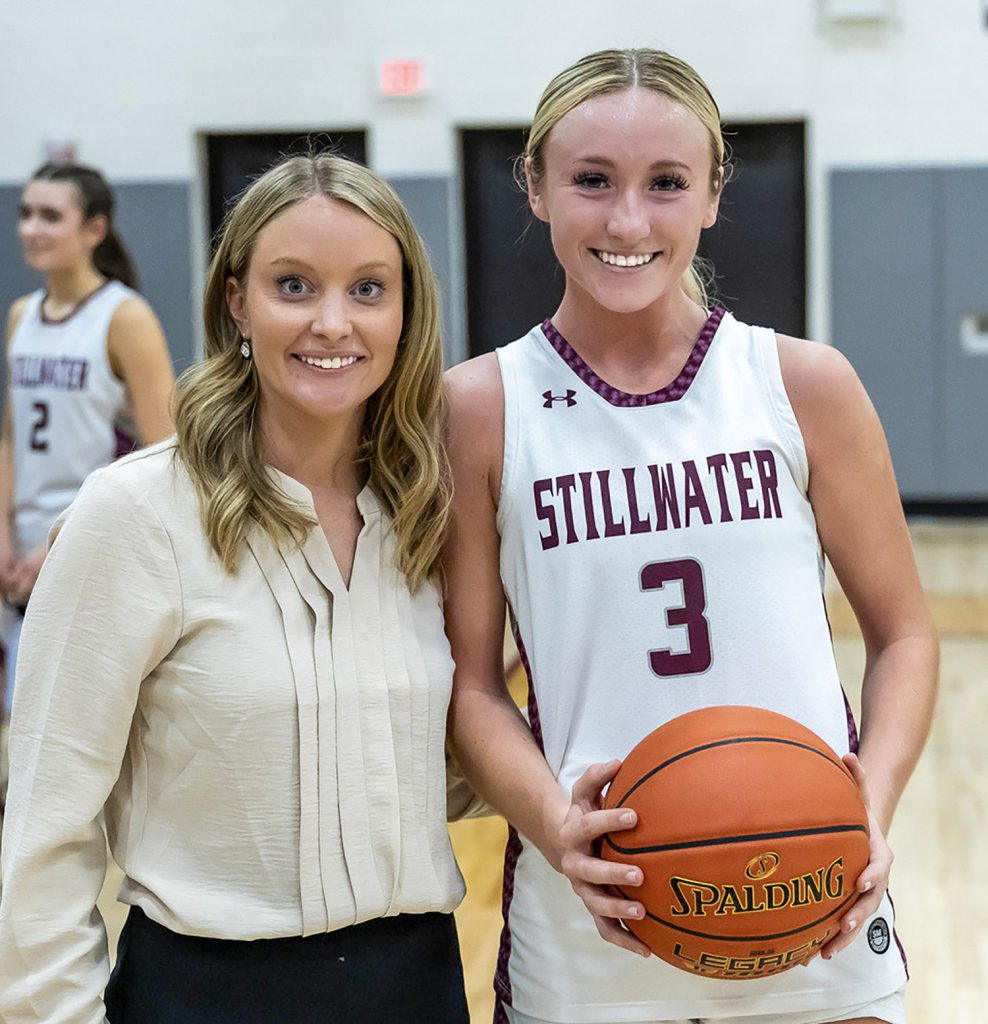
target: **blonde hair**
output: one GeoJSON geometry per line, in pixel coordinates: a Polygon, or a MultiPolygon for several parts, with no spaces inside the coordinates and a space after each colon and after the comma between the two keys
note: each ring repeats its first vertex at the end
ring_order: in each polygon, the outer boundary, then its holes
{"type": "Polygon", "coordinates": [[[273,483],[262,460],[256,415],[260,393],[253,360],[241,357],[241,337],[227,306],[226,288],[229,277],[245,283],[258,235],[270,221],[291,206],[316,194],[350,203],[393,236],[401,249],[403,268],[403,324],[394,365],[386,381],[367,401],[357,457],[370,485],[391,517],[397,567],[413,590],[439,574],[439,556],[449,512],[451,489],[443,437],[446,418],[437,286],[424,246],[399,198],[389,186],[365,166],[325,153],[289,158],[261,175],[244,193],[224,219],[204,292],[205,360],[183,373],[176,386],[175,418],[179,453],[194,483],[206,538],[226,569],[232,573],[251,525],[258,524],[277,542],[302,543],[315,523],[310,514],[273,483]]]}
{"type": "MultiPolygon", "coordinates": [[[[691,66],[669,53],[651,49],[601,50],[585,56],[555,76],[545,89],[539,101],[528,136],[521,163],[525,177],[523,184],[537,192],[543,183],[545,171],[545,146],[552,129],[568,112],[589,99],[639,86],[668,97],[696,115],[709,135],[711,158],[710,185],[713,194],[718,194],[730,177],[729,151],[722,134],[719,108],[705,83],[691,66]]],[[[695,301],[706,307],[708,298],[703,261],[697,257],[682,279],[683,290],[695,301]]]]}

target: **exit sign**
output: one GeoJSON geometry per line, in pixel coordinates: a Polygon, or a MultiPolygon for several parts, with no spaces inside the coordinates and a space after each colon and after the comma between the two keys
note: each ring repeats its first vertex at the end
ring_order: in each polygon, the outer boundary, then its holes
{"type": "Polygon", "coordinates": [[[380,66],[379,87],[382,96],[391,97],[421,96],[426,90],[425,63],[423,59],[403,58],[383,60],[380,66]]]}

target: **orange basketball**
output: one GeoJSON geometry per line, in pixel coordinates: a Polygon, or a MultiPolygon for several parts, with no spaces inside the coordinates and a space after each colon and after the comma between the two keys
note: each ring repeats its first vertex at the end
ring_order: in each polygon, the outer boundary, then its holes
{"type": "Polygon", "coordinates": [[[711,978],[750,979],[778,973],[809,960],[838,929],[840,917],[856,897],[855,882],[869,860],[867,814],[854,779],[837,754],[811,730],[782,715],[753,707],[723,706],[694,711],[671,720],[645,737],[628,755],[606,794],[605,807],[633,807],[639,816],[635,827],[604,836],[602,858],[640,866],[645,876],[642,886],[619,890],[624,897],[644,903],[646,918],[624,923],[666,963],[711,978]]]}

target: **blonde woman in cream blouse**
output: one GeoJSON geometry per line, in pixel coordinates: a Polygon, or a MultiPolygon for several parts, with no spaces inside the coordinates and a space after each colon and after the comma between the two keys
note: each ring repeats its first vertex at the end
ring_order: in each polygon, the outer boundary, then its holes
{"type": "Polygon", "coordinates": [[[290,159],[259,178],[229,214],[211,268],[205,296],[206,359],[179,382],[175,437],[95,473],[60,521],[25,624],[13,720],[11,793],[4,835],[0,913],[0,1018],[7,1024],[196,1024],[200,1022],[466,1022],[467,1014],[452,913],[464,890],[446,835],[445,722],[452,672],[435,575],[450,494],[442,436],[441,356],[435,284],[421,243],[395,193],[361,165],[325,155],[290,159]],[[113,855],[127,875],[120,898],[131,906],[112,977],[96,901],[105,870],[102,815],[113,855]]]}

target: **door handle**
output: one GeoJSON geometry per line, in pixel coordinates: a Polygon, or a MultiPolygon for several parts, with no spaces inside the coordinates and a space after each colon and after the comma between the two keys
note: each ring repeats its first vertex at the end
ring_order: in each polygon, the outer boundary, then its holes
{"type": "Polygon", "coordinates": [[[961,320],[960,331],[961,348],[964,353],[970,355],[988,355],[988,313],[982,313],[968,315],[961,320]]]}

